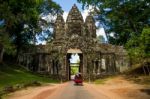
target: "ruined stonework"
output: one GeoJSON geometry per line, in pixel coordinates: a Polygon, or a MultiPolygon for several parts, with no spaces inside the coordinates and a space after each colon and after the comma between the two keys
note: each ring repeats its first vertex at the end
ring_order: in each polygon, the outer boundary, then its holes
{"type": "Polygon", "coordinates": [[[128,68],[128,60],[126,52],[122,46],[117,46],[109,44],[99,44],[96,38],[96,29],[95,22],[92,16],[91,15],[87,16],[85,23],[82,16],[75,4],[70,11],[68,16],[66,22],[64,20],[62,16],[58,15],[55,23],[54,32],[54,37],[53,41],[49,44],[45,45],[41,45],[37,46],[37,48],[36,52],[32,55],[28,53],[24,54],[24,57],[20,56],[20,62],[27,66],[29,69],[34,71],[47,73],[53,75],[57,75],[62,79],[70,80],[70,63],[69,58],[71,57],[71,53],[77,53],[80,57],[80,63],[79,72],[81,72],[82,73],[84,78],[93,78],[101,76],[107,74],[113,74],[118,72],[122,72],[124,70],[128,68]]]}

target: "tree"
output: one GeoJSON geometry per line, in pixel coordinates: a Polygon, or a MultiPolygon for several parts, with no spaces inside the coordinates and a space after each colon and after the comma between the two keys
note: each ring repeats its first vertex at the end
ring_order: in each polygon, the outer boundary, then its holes
{"type": "Polygon", "coordinates": [[[128,40],[130,39],[133,34],[135,35],[139,35],[141,34],[143,29],[146,25],[150,25],[150,17],[149,19],[150,13],[150,1],[146,0],[77,0],[78,2],[83,3],[83,6],[87,6],[91,5],[95,7],[95,11],[97,12],[98,18],[96,19],[100,20],[104,27],[105,28],[107,37],[110,43],[115,44],[121,45],[125,45],[128,40]],[[113,31],[114,35],[113,37],[110,35],[113,31]]]}
{"type": "Polygon", "coordinates": [[[0,63],[4,62],[3,61],[3,57],[4,53],[10,54],[14,54],[15,52],[14,46],[11,41],[9,36],[8,33],[6,33],[4,26],[3,20],[2,22],[1,20],[0,27],[0,63]]]}
{"type": "MultiPolygon", "coordinates": [[[[43,10],[45,6],[44,2],[49,2],[45,4],[50,4],[45,8],[50,10],[50,13],[55,13],[61,10],[61,7],[57,4],[51,0],[15,0],[3,0],[1,1],[0,2],[0,21],[3,20],[4,20],[4,27],[1,29],[5,29],[4,30],[6,34],[7,32],[9,41],[15,45],[16,49],[16,56],[18,56],[24,49],[25,47],[26,49],[29,44],[30,46],[32,41],[33,43],[35,40],[35,36],[38,32],[39,35],[41,32],[39,21],[41,17],[40,16],[41,13],[43,13],[43,10]]],[[[4,32],[0,32],[3,36],[4,34],[4,32]]],[[[4,43],[1,43],[1,45],[4,45],[4,43]]]]}
{"type": "Polygon", "coordinates": [[[52,38],[53,34],[53,31],[52,30],[54,25],[55,19],[57,14],[62,14],[63,12],[63,11],[59,5],[51,0],[45,0],[45,3],[44,1],[40,8],[40,13],[41,13],[40,17],[39,24],[42,30],[42,31],[43,32],[38,34],[39,40],[44,41],[50,42],[52,38]],[[43,18],[41,17],[45,17],[45,19],[43,18]]]}
{"type": "Polygon", "coordinates": [[[25,33],[24,30],[24,26],[25,24],[29,25],[36,26],[38,18],[39,13],[38,15],[37,9],[39,5],[42,1],[40,0],[21,0],[23,1],[17,0],[8,0],[4,1],[1,1],[0,6],[0,13],[2,13],[0,19],[0,20],[4,20],[4,27],[5,31],[8,35],[10,40],[11,41],[15,44],[16,48],[16,56],[17,54],[17,57],[20,52],[22,47],[28,43],[30,43],[29,42],[33,35],[33,33],[28,33],[30,32],[25,33]]]}
{"type": "Polygon", "coordinates": [[[128,51],[130,57],[133,63],[143,63],[145,59],[146,60],[150,58],[150,29],[149,27],[145,27],[147,28],[144,28],[141,35],[139,36],[135,36],[137,35],[132,36],[132,38],[126,43],[126,47],[128,51]]]}
{"type": "Polygon", "coordinates": [[[150,58],[150,28],[146,27],[147,28],[144,28],[140,37],[141,41],[140,43],[142,44],[140,44],[142,52],[144,52],[143,55],[144,58],[150,58]]]}

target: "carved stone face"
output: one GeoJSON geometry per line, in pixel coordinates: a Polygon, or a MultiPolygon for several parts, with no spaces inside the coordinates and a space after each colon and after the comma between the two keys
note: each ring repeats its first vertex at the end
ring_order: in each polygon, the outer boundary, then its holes
{"type": "Polygon", "coordinates": [[[73,34],[71,37],[71,39],[76,39],[80,36],[77,34],[73,34]]]}

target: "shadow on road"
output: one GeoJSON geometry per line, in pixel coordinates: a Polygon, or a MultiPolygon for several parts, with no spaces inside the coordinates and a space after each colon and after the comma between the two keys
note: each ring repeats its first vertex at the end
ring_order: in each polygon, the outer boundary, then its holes
{"type": "Polygon", "coordinates": [[[149,95],[150,95],[150,89],[141,89],[140,91],[145,93],[149,95]]]}

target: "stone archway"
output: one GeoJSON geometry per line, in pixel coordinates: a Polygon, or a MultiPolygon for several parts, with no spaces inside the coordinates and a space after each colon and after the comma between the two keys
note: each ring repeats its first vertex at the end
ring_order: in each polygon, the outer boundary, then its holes
{"type": "Polygon", "coordinates": [[[66,76],[68,80],[71,80],[71,64],[69,59],[70,59],[72,54],[78,54],[80,60],[79,64],[78,71],[79,72],[83,74],[83,54],[81,50],[79,49],[68,49],[66,56],[66,76]]]}
{"type": "Polygon", "coordinates": [[[39,71],[44,70],[43,73],[47,72],[52,75],[56,75],[61,77],[59,78],[66,80],[70,80],[70,66],[69,60],[71,56],[71,53],[78,53],[80,57],[80,64],[79,73],[80,71],[83,75],[83,79],[87,79],[91,77],[94,78],[94,77],[108,74],[112,74],[117,72],[119,71],[123,71],[123,69],[128,68],[128,59],[127,54],[125,50],[122,46],[118,46],[109,44],[98,43],[96,37],[96,29],[95,22],[94,18],[90,15],[84,20],[86,21],[84,21],[81,13],[76,6],[75,4],[71,9],[68,15],[66,22],[64,20],[62,16],[63,15],[58,15],[54,26],[54,38],[51,43],[49,43],[45,45],[40,45],[36,46],[36,50],[33,50],[33,52],[29,54],[31,55],[25,53],[19,61],[21,63],[26,66],[30,69],[34,71],[39,71]],[[30,58],[29,60],[29,55],[33,60],[32,62],[30,58]],[[29,67],[33,62],[33,67],[29,67]]]}

